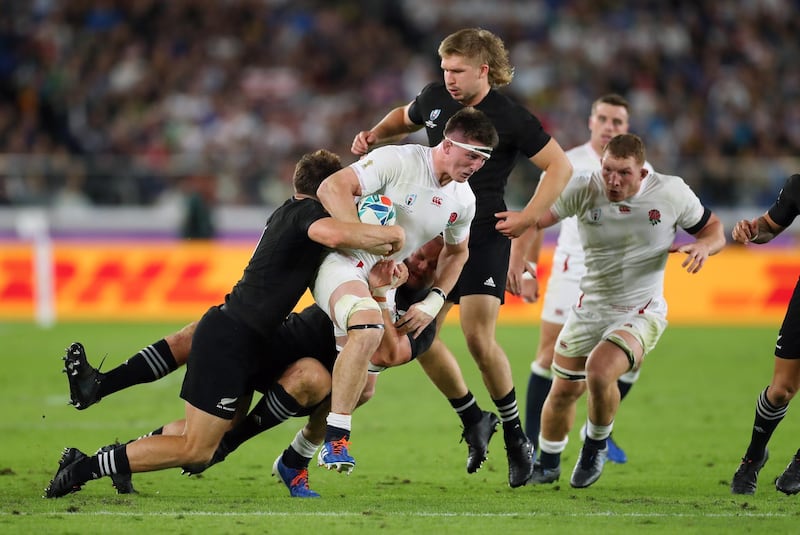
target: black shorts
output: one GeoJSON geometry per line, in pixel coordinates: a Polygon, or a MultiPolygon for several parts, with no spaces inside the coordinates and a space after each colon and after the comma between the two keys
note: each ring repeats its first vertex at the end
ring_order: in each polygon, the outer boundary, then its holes
{"type": "Polygon", "coordinates": [[[262,357],[258,363],[256,372],[251,378],[251,384],[255,390],[263,392],[282,376],[285,370],[300,359],[308,357],[316,359],[331,373],[337,354],[332,323],[324,311],[316,306],[305,308],[301,313],[291,313],[277,330],[261,353],[262,357]]]}
{"type": "Polygon", "coordinates": [[[800,358],[800,280],[799,280],[790,299],[784,319],[776,343],[775,356],[784,359],[796,359],[800,358]]]}
{"type": "Polygon", "coordinates": [[[264,337],[227,314],[218,305],[209,309],[200,320],[193,337],[191,350],[180,395],[186,401],[200,410],[224,419],[233,419],[240,402],[252,392],[251,377],[255,374],[267,343],[264,337]]]}
{"type": "Polygon", "coordinates": [[[448,295],[448,300],[459,304],[460,297],[468,295],[492,295],[498,297],[503,304],[507,277],[511,246],[511,240],[507,238],[492,228],[484,230],[473,229],[469,239],[469,257],[454,288],[448,295]]]}

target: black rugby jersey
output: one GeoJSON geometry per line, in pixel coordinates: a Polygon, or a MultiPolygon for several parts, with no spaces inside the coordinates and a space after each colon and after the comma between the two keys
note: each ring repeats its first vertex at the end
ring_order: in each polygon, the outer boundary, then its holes
{"type": "Polygon", "coordinates": [[[774,222],[783,227],[789,227],[800,212],[800,174],[793,174],[786,180],[773,205],[769,208],[768,213],[770,217],[774,222]]]}
{"type": "Polygon", "coordinates": [[[269,217],[259,242],[242,276],[225,299],[225,308],[237,319],[268,338],[293,309],[312,281],[325,249],[323,245],[312,240],[308,235],[310,225],[320,219],[328,216],[320,202],[312,199],[298,199],[291,197],[269,217]]]}
{"type": "MultiPolygon", "coordinates": [[[[476,214],[471,227],[487,227],[493,230],[497,221],[493,213],[505,210],[504,194],[508,178],[520,153],[527,158],[534,156],[552,139],[543,128],[539,119],[510,97],[492,88],[483,100],[474,107],[487,115],[497,130],[500,142],[484,166],[468,180],[476,196],[476,214]]],[[[442,142],[445,123],[463,106],[451,97],[443,82],[434,82],[423,88],[409,108],[409,117],[414,124],[425,125],[430,147],[442,142]]]]}

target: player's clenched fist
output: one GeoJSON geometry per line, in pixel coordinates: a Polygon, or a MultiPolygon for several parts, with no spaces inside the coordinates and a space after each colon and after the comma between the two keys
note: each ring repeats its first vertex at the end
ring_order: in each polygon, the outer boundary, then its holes
{"type": "Polygon", "coordinates": [[[732,238],[739,243],[748,243],[758,237],[758,219],[756,218],[751,220],[741,220],[736,223],[732,231],[732,238]]]}

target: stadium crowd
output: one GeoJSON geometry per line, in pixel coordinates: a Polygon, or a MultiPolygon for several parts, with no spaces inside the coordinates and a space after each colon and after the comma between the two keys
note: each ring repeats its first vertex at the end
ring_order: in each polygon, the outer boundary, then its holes
{"type": "MultiPolygon", "coordinates": [[[[633,108],[631,130],[646,139],[649,161],[684,177],[708,206],[721,207],[751,204],[766,206],[800,154],[800,76],[795,59],[800,53],[799,0],[721,0],[717,2],[645,1],[628,4],[585,0],[502,0],[490,3],[475,0],[344,0],[332,3],[321,0],[136,0],[14,0],[0,10],[0,205],[96,204],[154,204],[165,195],[211,177],[215,202],[234,205],[275,204],[290,193],[293,164],[300,154],[323,146],[349,159],[351,138],[364,124],[374,124],[386,109],[409,101],[424,83],[441,78],[435,46],[444,35],[463,26],[484,26],[505,39],[517,74],[507,90],[536,114],[564,148],[581,143],[586,135],[586,110],[596,95],[614,91],[627,97],[633,108]]],[[[509,185],[510,202],[527,199],[539,172],[521,166],[509,185]]]]}

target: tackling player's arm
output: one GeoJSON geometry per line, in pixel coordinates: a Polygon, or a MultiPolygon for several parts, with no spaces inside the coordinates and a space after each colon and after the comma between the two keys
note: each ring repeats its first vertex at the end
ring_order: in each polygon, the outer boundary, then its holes
{"type": "Polygon", "coordinates": [[[361,187],[356,173],[349,167],[345,167],[327,178],[321,183],[317,191],[317,197],[332,218],[326,218],[315,223],[309,230],[309,235],[313,240],[333,248],[341,248],[364,249],[373,254],[391,255],[403,248],[405,236],[402,228],[396,225],[386,226],[370,225],[360,223],[354,198],[362,193],[361,187]],[[312,227],[326,220],[325,226],[319,230],[321,239],[315,238],[311,233],[312,227]]]}
{"type": "Polygon", "coordinates": [[[332,217],[325,217],[316,221],[309,226],[308,235],[310,239],[327,247],[332,248],[362,249],[377,255],[390,255],[400,250],[404,244],[405,236],[403,229],[397,225],[385,226],[366,224],[358,222],[354,223],[339,220],[332,217]]]}
{"type": "Polygon", "coordinates": [[[426,298],[410,307],[406,314],[398,322],[397,327],[402,334],[413,333],[415,339],[437,315],[444,304],[447,294],[454,288],[463,267],[469,257],[468,238],[457,244],[445,244],[439,256],[433,287],[426,298]]]}
{"type": "Polygon", "coordinates": [[[569,181],[573,171],[573,167],[564,151],[555,139],[551,138],[549,142],[535,155],[530,160],[539,168],[543,170],[543,175],[532,197],[521,212],[509,211],[500,212],[495,215],[499,220],[495,228],[504,235],[510,238],[517,238],[528,228],[534,225],[549,209],[561,193],[569,181]]]}
{"type": "Polygon", "coordinates": [[[411,121],[408,111],[411,103],[395,108],[369,130],[359,132],[354,139],[351,148],[352,153],[358,155],[364,155],[372,148],[381,145],[398,142],[407,136],[407,135],[420,129],[422,125],[417,125],[411,121]]]}
{"type": "Polygon", "coordinates": [[[372,297],[380,306],[385,327],[384,335],[378,348],[371,358],[371,363],[380,367],[392,367],[411,361],[411,346],[407,336],[400,334],[394,326],[395,316],[395,306],[391,299],[387,299],[387,293],[405,283],[408,279],[408,268],[404,263],[380,262],[370,270],[369,281],[372,297]]]}

